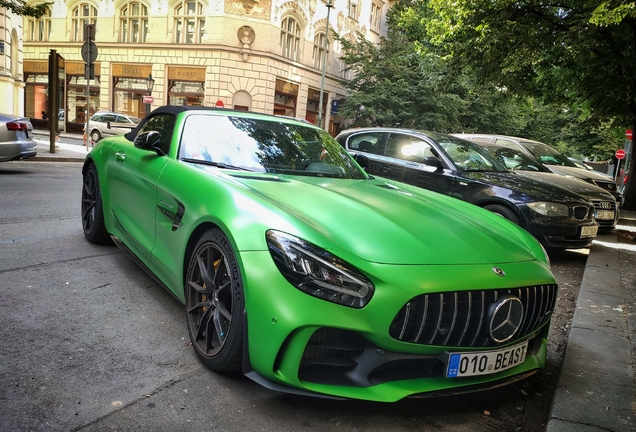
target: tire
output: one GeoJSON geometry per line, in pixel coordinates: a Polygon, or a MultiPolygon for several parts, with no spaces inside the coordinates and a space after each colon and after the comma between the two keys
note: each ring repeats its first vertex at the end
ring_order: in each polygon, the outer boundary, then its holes
{"type": "Polygon", "coordinates": [[[97,130],[93,130],[91,133],[91,140],[95,143],[97,143],[102,137],[101,138],[101,133],[97,130]]]}
{"type": "Polygon", "coordinates": [[[497,204],[491,204],[484,207],[484,208],[512,222],[520,226],[521,226],[521,221],[518,215],[514,211],[507,207],[503,205],[497,204]]]}
{"type": "Polygon", "coordinates": [[[81,211],[81,216],[83,231],[86,238],[89,242],[97,244],[110,244],[112,241],[110,236],[106,229],[104,221],[102,199],[96,166],[91,164],[86,171],[83,177],[83,181],[81,211]]]}
{"type": "Polygon", "coordinates": [[[201,362],[211,370],[219,372],[241,371],[243,352],[243,324],[244,297],[242,281],[236,258],[231,245],[224,233],[219,229],[213,229],[206,232],[197,243],[189,263],[185,287],[185,299],[188,331],[192,345],[201,362]]]}

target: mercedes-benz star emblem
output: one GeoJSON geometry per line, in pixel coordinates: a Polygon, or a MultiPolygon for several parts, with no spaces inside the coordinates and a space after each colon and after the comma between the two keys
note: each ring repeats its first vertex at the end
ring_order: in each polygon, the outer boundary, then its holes
{"type": "Polygon", "coordinates": [[[502,343],[511,339],[520,327],[523,320],[523,305],[519,298],[512,295],[501,297],[498,301],[491,305],[489,313],[489,335],[492,340],[497,343],[502,343]]]}
{"type": "Polygon", "coordinates": [[[495,274],[501,277],[505,277],[506,275],[506,274],[501,268],[497,267],[493,267],[492,270],[495,274]]]}

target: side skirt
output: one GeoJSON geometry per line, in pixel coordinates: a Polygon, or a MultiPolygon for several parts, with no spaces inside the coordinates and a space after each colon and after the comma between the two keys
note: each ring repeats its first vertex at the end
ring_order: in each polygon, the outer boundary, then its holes
{"type": "Polygon", "coordinates": [[[176,299],[181,303],[183,303],[161,280],[131,249],[126,246],[124,242],[117,237],[111,234],[111,237],[116,246],[127,256],[146,272],[150,276],[163,288],[168,292],[176,299]]]}

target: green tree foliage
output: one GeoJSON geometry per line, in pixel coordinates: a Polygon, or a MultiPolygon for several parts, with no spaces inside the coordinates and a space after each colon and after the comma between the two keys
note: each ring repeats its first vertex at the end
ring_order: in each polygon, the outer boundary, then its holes
{"type": "Polygon", "coordinates": [[[43,16],[47,12],[48,8],[52,3],[48,2],[40,3],[36,5],[28,5],[26,0],[0,0],[0,7],[3,7],[9,10],[18,15],[29,17],[39,18],[43,16]]]}
{"type": "MultiPolygon", "coordinates": [[[[413,0],[402,14],[402,25],[418,27],[421,34],[425,34],[457,64],[468,65],[485,80],[520,95],[532,95],[544,101],[562,105],[587,107],[590,122],[587,132],[598,133],[599,137],[614,138],[613,149],[622,148],[622,137],[616,131],[621,124],[623,130],[629,125],[636,130],[636,15],[634,2],[562,0],[556,3],[534,1],[496,0],[458,0],[450,3],[445,0],[413,0]]],[[[636,209],[636,180],[631,175],[627,186],[625,208],[636,209]]],[[[634,172],[636,158],[632,158],[630,170],[634,172]]]]}

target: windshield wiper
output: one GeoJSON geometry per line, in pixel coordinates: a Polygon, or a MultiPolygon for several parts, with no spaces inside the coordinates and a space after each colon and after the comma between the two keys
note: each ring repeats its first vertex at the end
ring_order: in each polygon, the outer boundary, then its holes
{"type": "Polygon", "coordinates": [[[247,168],[232,165],[221,162],[216,162],[198,159],[182,158],[181,160],[186,162],[200,164],[217,167],[223,169],[230,169],[246,171],[253,171],[247,168]]]}

